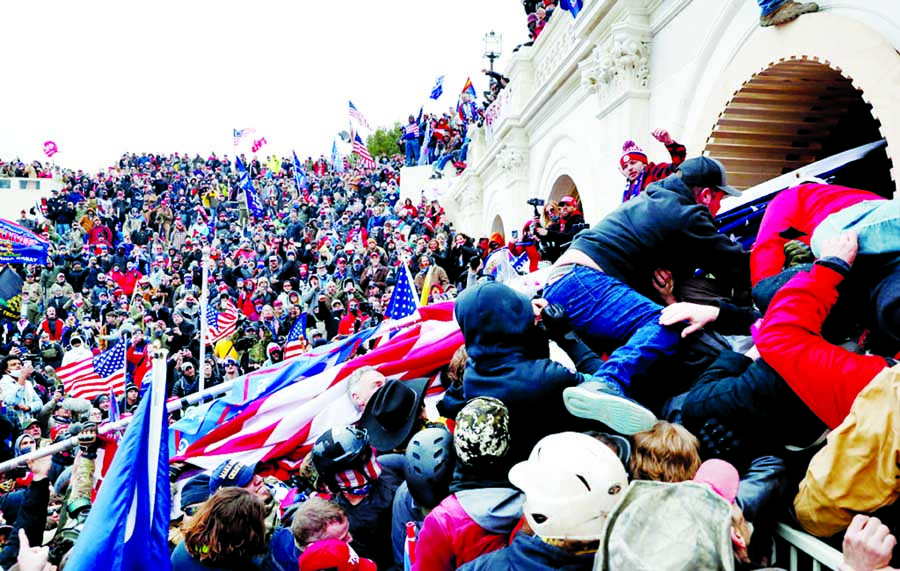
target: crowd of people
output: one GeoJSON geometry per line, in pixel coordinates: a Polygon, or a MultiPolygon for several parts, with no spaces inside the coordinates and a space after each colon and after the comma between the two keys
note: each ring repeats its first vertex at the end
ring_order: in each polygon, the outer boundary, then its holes
{"type": "MultiPolygon", "coordinates": [[[[210,387],[282,360],[289,334],[299,322],[307,349],[380,324],[399,279],[409,270],[416,294],[426,300],[455,299],[453,313],[465,341],[439,373],[446,392],[434,406],[425,401],[431,379],[389,379],[372,366],[356,367],[347,379],[347,399],[360,421],[328,427],[290,477],[274,478],[262,467],[229,458],[210,471],[188,476],[189,466],[172,464],[169,542],[172,569],[373,570],[774,569],[773,535],[776,522],[788,522],[843,549],[842,570],[892,569],[900,477],[900,247],[895,234],[900,211],[888,188],[859,189],[821,180],[804,180],[768,201],[751,251],[718,230],[715,218],[734,190],[718,160],[694,156],[662,128],[650,133],[670,154],[670,163],[654,163],[635,141],[624,141],[618,166],[623,176],[622,205],[600,220],[585,220],[578,193],[545,204],[533,199],[534,215],[510,238],[497,233],[475,239],[455,230],[437,201],[399,197],[400,166],[463,151],[465,133],[453,133],[455,117],[424,117],[403,130],[406,156],[380,157],[374,169],[353,164],[339,173],[323,158],[306,160],[307,183],[299,183],[290,159],[241,157],[262,203],[262,213],[248,210],[237,163],[226,156],[127,154],[106,172],[59,172],[65,188],[17,221],[52,244],[46,265],[9,266],[23,281],[21,303],[0,324],[0,461],[76,436],[80,446],[29,461],[0,480],[0,568],[41,569],[64,564],[88,516],[105,441],[97,427],[137,408],[152,346],[169,349],[166,392],[175,398],[199,392],[198,371],[210,387]],[[56,371],[116,345],[127,338],[127,384],[119,394],[72,399],[56,371]],[[210,257],[209,305],[238,315],[234,334],[209,345],[200,364],[202,263],[210,257]],[[527,294],[497,266],[547,271],[541,288],[527,294]]],[[[6,174],[39,176],[48,169],[15,161],[0,164],[6,174]]],[[[760,1],[783,17],[809,12],[808,4],[760,1]]],[[[526,4],[545,23],[554,2],[526,4]]]]}
{"type": "Polygon", "coordinates": [[[605,569],[761,567],[772,564],[773,523],[790,518],[821,538],[844,533],[847,569],[887,568],[894,546],[898,391],[894,357],[900,347],[897,245],[873,238],[896,220],[896,203],[872,192],[815,181],[782,191],[768,206],[751,253],[717,231],[713,220],[732,189],[720,162],[692,157],[662,128],[651,134],[667,147],[673,162],[654,164],[633,140],[622,144],[623,206],[589,226],[572,195],[545,206],[509,244],[499,233],[474,241],[455,231],[436,201],[399,199],[399,156],[384,159],[374,168],[335,173],[323,158],[307,161],[308,187],[296,188],[289,160],[245,161],[266,211],[255,218],[242,202],[238,170],[228,157],[125,155],[114,168],[101,174],[64,173],[65,189],[17,221],[53,243],[45,267],[24,266],[21,316],[2,323],[3,459],[76,435],[81,447],[28,462],[28,468],[5,474],[0,507],[9,526],[0,567],[46,543],[52,563],[62,562],[89,514],[98,453],[105,445],[96,430],[114,411],[127,414],[139,404],[139,387],[131,381],[115,403],[105,394],[89,402],[67,397],[54,370],[129,337],[128,378],[134,382],[152,344],[170,349],[167,391],[180,398],[196,392],[200,365],[209,387],[281,360],[288,331],[303,314],[310,347],[380,323],[399,273],[409,269],[419,296],[456,299],[454,312],[465,341],[441,375],[448,389],[434,411],[425,406],[427,380],[400,382],[366,366],[352,372],[347,394],[362,416],[357,424],[327,429],[291,479],[262,478],[256,466],[229,459],[210,472],[182,480],[183,465],[173,465],[172,563],[174,569],[394,569],[410,560],[410,569],[591,569],[599,556],[605,569]],[[235,335],[209,346],[205,363],[198,363],[201,265],[206,246],[217,269],[209,278],[210,303],[221,310],[233,302],[240,316],[235,335]],[[528,255],[527,271],[550,267],[543,290],[531,298],[489,276],[484,264],[495,256],[528,255]],[[672,531],[694,529],[690,542],[672,531]]]}

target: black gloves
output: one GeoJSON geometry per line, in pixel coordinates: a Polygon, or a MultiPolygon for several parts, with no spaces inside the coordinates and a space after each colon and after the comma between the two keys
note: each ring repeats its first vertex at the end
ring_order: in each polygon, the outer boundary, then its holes
{"type": "Polygon", "coordinates": [[[553,303],[543,308],[541,312],[541,323],[549,338],[558,344],[566,340],[567,336],[573,332],[566,310],[562,305],[553,303]]]}
{"type": "Polygon", "coordinates": [[[743,455],[742,442],[739,436],[716,418],[708,418],[700,430],[698,436],[701,447],[701,457],[706,458],[719,458],[734,463],[743,455]]]}
{"type": "Polygon", "coordinates": [[[82,451],[82,457],[88,459],[96,459],[98,450],[102,442],[97,437],[97,425],[92,422],[84,422],[82,431],[78,435],[78,441],[82,451]]]}

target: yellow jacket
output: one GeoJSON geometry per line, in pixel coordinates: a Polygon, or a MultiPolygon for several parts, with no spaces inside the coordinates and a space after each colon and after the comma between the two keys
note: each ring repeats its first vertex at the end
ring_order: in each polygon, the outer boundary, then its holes
{"type": "Polygon", "coordinates": [[[869,513],[895,502],[900,494],[900,364],[878,374],[857,396],[847,417],[828,437],[826,446],[813,457],[794,502],[797,519],[809,533],[822,537],[828,537],[846,529],[856,513],[869,513]]]}

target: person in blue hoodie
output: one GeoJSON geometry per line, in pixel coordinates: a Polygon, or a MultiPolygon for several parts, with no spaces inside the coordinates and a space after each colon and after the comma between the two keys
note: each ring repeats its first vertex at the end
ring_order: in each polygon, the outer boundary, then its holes
{"type": "MultiPolygon", "coordinates": [[[[544,436],[562,430],[586,430],[600,428],[596,423],[579,419],[568,413],[563,402],[563,390],[590,380],[604,362],[582,342],[572,330],[564,311],[560,306],[547,304],[544,300],[531,300],[506,285],[495,282],[484,282],[466,290],[458,297],[455,306],[455,315],[464,336],[468,358],[461,391],[448,392],[438,409],[444,416],[455,417],[466,401],[479,396],[493,397],[503,402],[509,410],[511,445],[508,461],[513,462],[525,459],[535,444],[544,436]],[[575,373],[549,358],[549,342],[550,338],[569,355],[576,367],[575,373]]],[[[650,428],[655,421],[654,415],[633,401],[627,401],[633,406],[636,432],[650,428]]]]}

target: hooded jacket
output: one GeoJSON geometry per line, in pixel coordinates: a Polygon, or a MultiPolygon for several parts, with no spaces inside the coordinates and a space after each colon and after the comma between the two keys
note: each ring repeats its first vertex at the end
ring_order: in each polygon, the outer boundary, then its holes
{"type": "Polygon", "coordinates": [[[523,494],[514,488],[481,488],[460,491],[445,498],[425,519],[418,537],[418,546],[413,571],[452,571],[482,555],[501,549],[507,545],[510,533],[521,519],[523,494]]]}
{"type": "Polygon", "coordinates": [[[595,553],[576,554],[568,552],[544,542],[539,537],[527,535],[520,532],[515,537],[509,547],[483,556],[459,568],[462,571],[490,571],[502,569],[510,571],[590,571],[594,566],[595,553]]]}
{"type": "Polygon", "coordinates": [[[659,297],[651,285],[656,268],[665,268],[671,271],[676,283],[694,275],[696,269],[700,267],[733,287],[749,287],[749,257],[738,244],[718,232],[709,209],[704,205],[697,203],[692,190],[676,175],[650,185],[643,193],[625,203],[592,228],[579,231],[570,247],[589,256],[602,270],[651,299],[659,297]]]}
{"type": "Polygon", "coordinates": [[[507,458],[509,462],[525,460],[538,440],[552,433],[583,428],[585,424],[569,414],[564,405],[562,393],[565,388],[577,385],[587,379],[585,375],[571,371],[549,358],[548,336],[536,325],[530,301],[523,295],[500,283],[486,282],[465,290],[457,299],[454,312],[464,337],[469,358],[464,373],[461,401],[445,403],[442,409],[454,416],[470,398],[487,395],[501,400],[508,408],[511,445],[507,458]]]}

